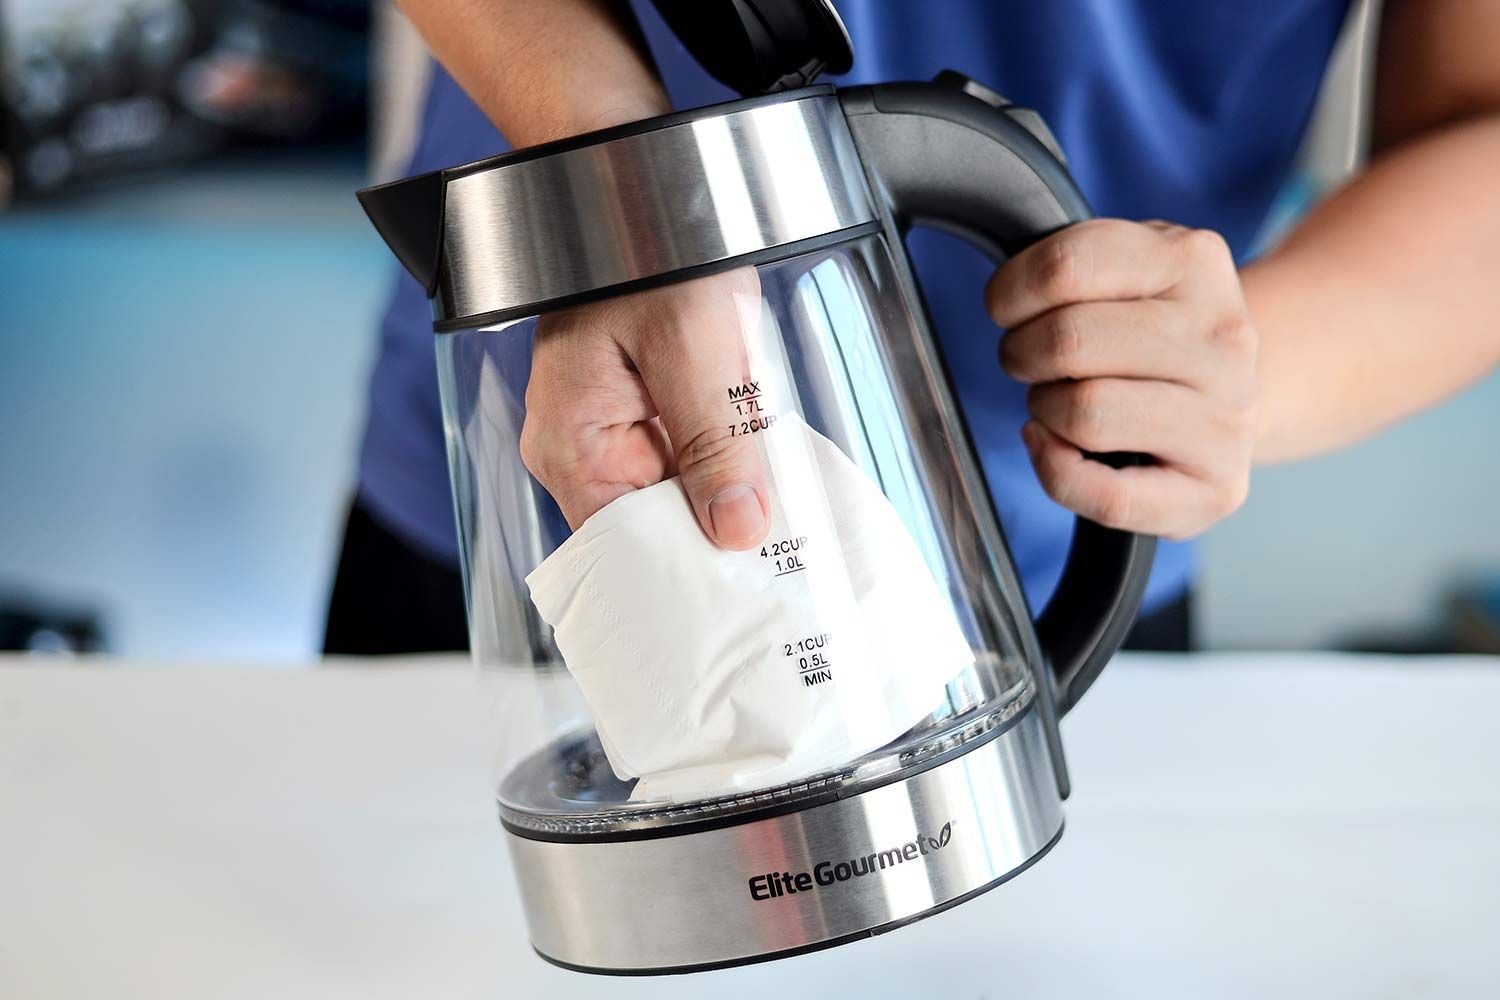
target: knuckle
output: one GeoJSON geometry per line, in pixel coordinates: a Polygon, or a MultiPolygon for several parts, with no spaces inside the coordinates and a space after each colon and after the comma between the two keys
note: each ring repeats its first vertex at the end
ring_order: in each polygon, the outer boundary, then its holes
{"type": "Polygon", "coordinates": [[[1107,388],[1099,380],[1086,380],[1066,387],[1063,419],[1066,433],[1073,438],[1075,443],[1087,448],[1096,447],[1106,424],[1108,397],[1107,388]]]}
{"type": "Polygon", "coordinates": [[[546,481],[550,468],[549,450],[546,445],[544,434],[537,420],[528,417],[524,420],[519,440],[519,450],[523,464],[532,475],[540,481],[546,481]]]}
{"type": "Polygon", "coordinates": [[[1179,234],[1184,248],[1189,258],[1201,264],[1213,265],[1232,264],[1232,253],[1226,241],[1218,232],[1208,229],[1184,228],[1179,234]]]}
{"type": "Polygon", "coordinates": [[[728,426],[715,424],[692,435],[676,450],[677,463],[681,474],[699,480],[713,480],[737,470],[743,452],[742,443],[731,434],[728,426]]]}
{"type": "Polygon", "coordinates": [[[1082,321],[1077,310],[1064,308],[1055,312],[1049,323],[1046,350],[1053,369],[1060,374],[1069,376],[1077,374],[1083,361],[1085,336],[1082,321]]]}
{"type": "Polygon", "coordinates": [[[616,332],[616,340],[624,344],[639,364],[642,358],[664,358],[679,355],[688,347],[689,330],[674,313],[669,302],[658,298],[644,298],[639,300],[630,316],[622,319],[616,332]]]}
{"type": "Polygon", "coordinates": [[[1065,231],[1067,235],[1081,239],[1107,238],[1114,233],[1127,231],[1137,224],[1128,220],[1112,217],[1096,217],[1079,222],[1071,226],[1065,231]]]}
{"type": "Polygon", "coordinates": [[[1048,301],[1069,301],[1080,293],[1082,285],[1082,259],[1085,252],[1083,238],[1070,231],[1054,237],[1048,242],[1048,249],[1035,271],[1033,278],[1034,291],[1048,301]]]}
{"type": "Polygon", "coordinates": [[[1236,310],[1216,324],[1211,333],[1211,338],[1218,349],[1240,362],[1253,361],[1258,352],[1258,331],[1248,315],[1241,310],[1236,310]]]}

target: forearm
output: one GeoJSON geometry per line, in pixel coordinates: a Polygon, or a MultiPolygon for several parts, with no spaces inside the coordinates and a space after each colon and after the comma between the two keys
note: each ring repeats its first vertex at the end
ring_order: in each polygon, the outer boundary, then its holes
{"type": "Polygon", "coordinates": [[[1418,136],[1385,152],[1363,175],[1314,211],[1276,251],[1242,271],[1246,300],[1260,333],[1261,406],[1256,461],[1271,462],[1310,456],[1354,442],[1459,390],[1500,363],[1500,201],[1500,116],[1477,118],[1418,136]]]}
{"type": "Polygon", "coordinates": [[[397,0],[447,70],[515,147],[528,146],[669,111],[669,102],[640,39],[622,14],[625,4],[607,0],[397,0]]]}

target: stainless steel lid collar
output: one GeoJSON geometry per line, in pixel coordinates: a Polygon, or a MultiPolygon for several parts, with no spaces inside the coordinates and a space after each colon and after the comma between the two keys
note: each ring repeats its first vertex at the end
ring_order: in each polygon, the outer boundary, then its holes
{"type": "Polygon", "coordinates": [[[416,185],[403,181],[406,198],[398,204],[395,184],[368,190],[360,197],[398,255],[419,278],[428,277],[437,331],[462,329],[519,318],[603,296],[745,264],[874,231],[879,219],[850,133],[832,88],[820,87],[778,96],[730,103],[580,137],[438,172],[416,185]],[[401,239],[407,218],[430,233],[433,212],[440,212],[440,235],[435,248],[421,238],[401,239]],[[413,212],[412,194],[428,202],[413,212]]]}

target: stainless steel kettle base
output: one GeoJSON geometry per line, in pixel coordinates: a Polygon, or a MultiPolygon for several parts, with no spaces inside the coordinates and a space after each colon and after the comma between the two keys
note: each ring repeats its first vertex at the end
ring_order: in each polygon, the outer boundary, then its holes
{"type": "Polygon", "coordinates": [[[555,964],[587,972],[626,975],[685,973],[784,957],[884,932],[960,903],[1018,874],[1046,852],[1060,835],[1064,818],[1040,712],[1029,706],[1006,724],[976,739],[959,755],[915,773],[898,772],[882,784],[802,809],[723,817],[723,821],[633,830],[604,836],[556,835],[505,826],[535,950],[555,964]]]}

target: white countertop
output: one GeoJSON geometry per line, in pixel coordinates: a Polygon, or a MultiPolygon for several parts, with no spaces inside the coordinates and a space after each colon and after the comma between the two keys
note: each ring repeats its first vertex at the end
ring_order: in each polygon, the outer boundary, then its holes
{"type": "Polygon", "coordinates": [[[781,962],[673,979],[604,979],[556,970],[530,953],[491,802],[478,679],[460,660],[444,659],[299,670],[159,668],[99,662],[57,666],[0,658],[0,996],[8,1000],[67,998],[300,998],[745,997],[1053,998],[1494,997],[1500,989],[1500,660],[1248,655],[1120,658],[1063,726],[1075,786],[1062,843],[1031,871],[977,900],[888,935],[781,962]]]}

